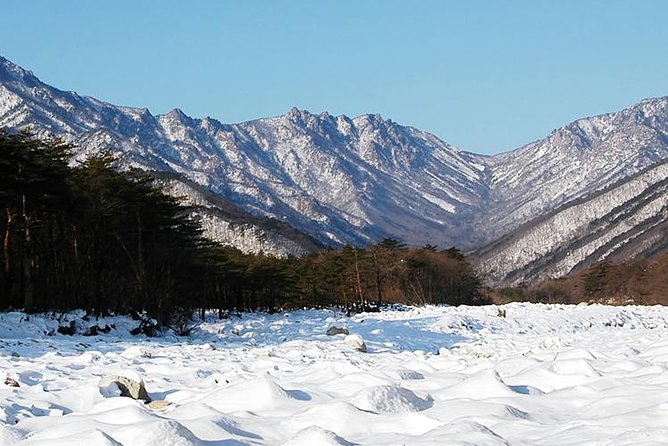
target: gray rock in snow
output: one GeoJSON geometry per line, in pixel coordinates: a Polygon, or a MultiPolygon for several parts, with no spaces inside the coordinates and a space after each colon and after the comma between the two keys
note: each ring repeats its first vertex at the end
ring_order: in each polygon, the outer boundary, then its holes
{"type": "Polygon", "coordinates": [[[129,378],[129,377],[118,375],[109,375],[102,379],[100,383],[100,388],[106,388],[113,384],[117,387],[120,392],[120,396],[129,397],[138,400],[142,400],[147,403],[151,402],[151,399],[146,390],[143,381],[129,378]]]}
{"type": "Polygon", "coordinates": [[[340,328],[335,326],[331,326],[327,331],[326,333],[328,336],[332,336],[341,334],[345,335],[349,335],[349,333],[348,329],[344,327],[340,328]]]}
{"type": "Polygon", "coordinates": [[[163,410],[173,405],[174,404],[165,400],[154,400],[147,403],[147,407],[152,410],[163,410]]]}

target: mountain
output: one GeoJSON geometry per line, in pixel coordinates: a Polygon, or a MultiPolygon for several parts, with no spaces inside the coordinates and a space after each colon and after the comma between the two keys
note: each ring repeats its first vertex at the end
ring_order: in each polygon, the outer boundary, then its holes
{"type": "MultiPolygon", "coordinates": [[[[117,106],[46,85],[29,72],[0,57],[0,127],[19,129],[30,128],[38,137],[56,135],[79,145],[78,157],[109,148],[117,153],[125,165],[174,174],[183,181],[175,193],[190,196],[200,194],[193,187],[253,217],[264,217],[293,227],[298,245],[282,255],[313,249],[306,233],[317,244],[335,246],[349,243],[363,245],[391,236],[412,245],[429,244],[466,247],[480,246],[502,237],[533,219],[545,215],[574,200],[583,199],[668,158],[668,97],[647,99],[623,111],[582,119],[555,130],[545,138],[509,152],[489,157],[461,151],[433,135],[372,114],[352,118],[293,109],[284,115],[228,125],[211,118],[193,119],[177,109],[163,115],[153,115],[146,109],[117,106]]],[[[274,224],[249,231],[252,249],[275,250],[283,241],[274,224]],[[268,239],[281,241],[261,244],[268,239]]],[[[211,221],[210,231],[228,235],[227,243],[240,244],[226,229],[232,221],[221,218],[211,221]]],[[[573,223],[563,220],[566,229],[573,223]]]]}
{"type": "Polygon", "coordinates": [[[474,253],[480,270],[489,283],[497,285],[517,285],[524,282],[533,282],[550,277],[560,277],[583,270],[602,260],[622,260],[639,257],[649,257],[668,248],[668,162],[664,161],[584,199],[575,200],[548,214],[531,221],[474,253]]]}
{"type": "Polygon", "coordinates": [[[546,138],[529,144],[511,152],[501,154],[489,159],[491,196],[488,209],[477,226],[486,238],[502,235],[534,217],[542,215],[571,200],[584,197],[617,181],[631,175],[668,157],[668,97],[644,100],[623,111],[578,120],[554,131],[546,138]]]}
{"type": "Polygon", "coordinates": [[[324,247],[314,239],[296,230],[285,222],[267,217],[253,216],[227,200],[178,174],[163,172],[154,173],[157,182],[166,193],[182,199],[182,203],[193,208],[199,219],[205,236],[209,239],[229,246],[233,246],[245,253],[262,253],[279,257],[285,257],[289,255],[300,257],[324,247]]]}
{"type": "Polygon", "coordinates": [[[0,126],[12,129],[30,128],[39,136],[57,135],[80,146],[80,156],[109,147],[120,154],[124,163],[150,170],[176,172],[224,197],[252,214],[283,220],[327,244],[365,244],[387,237],[399,238],[411,244],[420,244],[428,240],[440,244],[448,244],[458,240],[470,241],[466,224],[488,192],[484,182],[486,157],[460,151],[430,134],[386,120],[378,115],[364,115],[353,119],[321,113],[316,115],[295,108],[282,116],[229,125],[211,118],[193,119],[176,109],[167,114],[155,116],[145,109],[120,107],[53,88],[41,82],[32,74],[4,59],[0,59],[0,126]]]}

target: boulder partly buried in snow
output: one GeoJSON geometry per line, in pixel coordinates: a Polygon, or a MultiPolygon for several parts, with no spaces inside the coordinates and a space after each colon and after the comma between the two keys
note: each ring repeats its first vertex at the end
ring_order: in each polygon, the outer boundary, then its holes
{"type": "Polygon", "coordinates": [[[14,379],[8,376],[4,382],[4,384],[10,387],[20,387],[19,383],[14,379]]]}
{"type": "Polygon", "coordinates": [[[326,333],[328,336],[332,336],[341,334],[345,335],[349,335],[349,332],[347,328],[343,327],[331,326],[327,331],[326,333]]]}
{"type": "Polygon", "coordinates": [[[167,408],[173,405],[174,404],[170,402],[165,400],[153,400],[148,403],[147,406],[149,409],[157,411],[166,409],[167,408]]]}
{"type": "Polygon", "coordinates": [[[151,401],[151,400],[145,388],[144,382],[138,374],[128,371],[123,371],[122,373],[115,375],[109,375],[103,378],[99,384],[102,393],[106,396],[112,396],[114,393],[114,385],[118,390],[118,396],[129,397],[138,400],[142,400],[147,403],[151,401]]]}
{"type": "Polygon", "coordinates": [[[344,343],[349,346],[361,352],[367,352],[367,347],[365,343],[363,337],[358,334],[350,334],[344,339],[344,343]]]}
{"type": "Polygon", "coordinates": [[[410,390],[399,386],[389,385],[382,385],[364,389],[354,395],[350,402],[352,404],[359,409],[371,412],[380,413],[399,413],[418,412],[430,408],[434,402],[429,398],[421,398],[410,390]]]}

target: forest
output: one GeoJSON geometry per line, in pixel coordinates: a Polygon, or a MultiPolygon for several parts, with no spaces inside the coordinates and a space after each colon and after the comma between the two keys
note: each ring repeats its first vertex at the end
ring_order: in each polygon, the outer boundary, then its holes
{"type": "Polygon", "coordinates": [[[74,147],[59,140],[39,140],[26,133],[15,134],[0,130],[0,234],[2,241],[0,284],[0,310],[21,309],[29,312],[83,309],[93,315],[138,313],[150,315],[167,326],[198,310],[217,309],[221,313],[261,310],[275,311],[288,308],[338,306],[349,311],[372,310],[389,303],[430,304],[479,304],[488,302],[480,293],[480,281],[466,257],[455,248],[440,250],[436,246],[408,247],[396,240],[388,239],[364,248],[351,246],[317,251],[306,257],[281,259],[260,254],[252,256],[203,238],[194,209],[163,193],[149,173],[138,170],[118,170],[116,159],[109,153],[94,154],[82,162],[73,162],[74,147]]]}
{"type": "Polygon", "coordinates": [[[654,257],[628,259],[622,262],[601,261],[579,272],[562,278],[549,278],[540,282],[484,291],[493,301],[500,304],[516,301],[547,303],[573,304],[582,302],[615,305],[635,304],[640,305],[668,305],[668,253],[660,249],[654,257]]]}

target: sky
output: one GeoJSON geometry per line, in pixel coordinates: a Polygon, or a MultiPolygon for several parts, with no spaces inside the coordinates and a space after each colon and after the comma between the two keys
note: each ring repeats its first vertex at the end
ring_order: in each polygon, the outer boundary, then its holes
{"type": "Polygon", "coordinates": [[[0,29],[0,54],[36,74],[44,82],[119,105],[146,107],[156,115],[177,107],[195,118],[208,116],[229,123],[285,114],[291,107],[352,117],[370,112],[430,132],[463,150],[489,154],[510,150],[540,138],[575,119],[623,109],[645,98],[668,95],[668,1],[569,0],[553,1],[342,0],[336,1],[276,0],[272,1],[172,0],[57,1],[35,0],[4,4],[0,29]]]}

